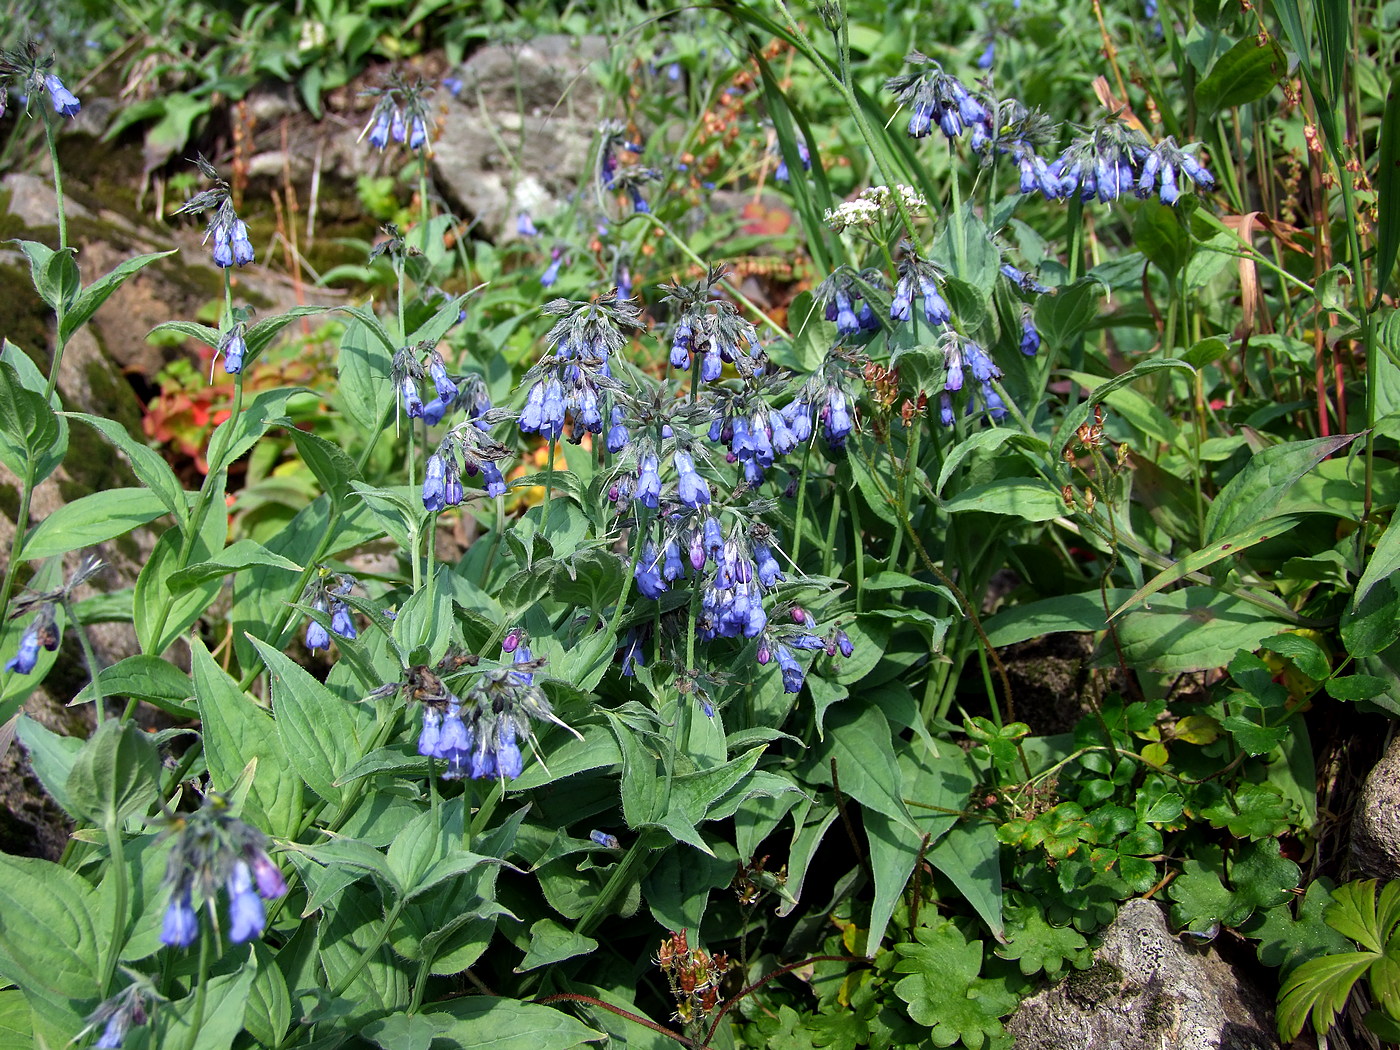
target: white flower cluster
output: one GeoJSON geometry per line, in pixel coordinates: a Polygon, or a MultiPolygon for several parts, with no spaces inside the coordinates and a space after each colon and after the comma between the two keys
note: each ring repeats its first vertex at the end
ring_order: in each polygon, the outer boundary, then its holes
{"type": "Polygon", "coordinates": [[[896,212],[893,201],[896,192],[905,211],[909,213],[921,212],[927,209],[927,200],[912,187],[901,184],[894,188],[894,193],[888,186],[875,186],[864,189],[855,200],[846,201],[836,208],[825,211],[824,220],[833,231],[840,232],[850,227],[867,228],[873,226],[882,215],[890,215],[896,212]]]}

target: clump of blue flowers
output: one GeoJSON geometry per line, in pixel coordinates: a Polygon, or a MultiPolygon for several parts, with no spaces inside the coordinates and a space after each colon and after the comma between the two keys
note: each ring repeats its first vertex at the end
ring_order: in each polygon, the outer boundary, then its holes
{"type": "Polygon", "coordinates": [[[149,1020],[156,1002],[164,1001],[148,978],[136,971],[122,968],[132,978],[132,982],[99,1005],[86,1019],[86,1027],[79,1037],[99,1028],[101,1032],[93,1047],[97,1050],[120,1050],[131,1028],[145,1025],[149,1020]]]}
{"type": "Polygon", "coordinates": [[[5,91],[12,80],[18,82],[12,86],[27,98],[34,98],[47,94],[56,114],[67,117],[77,116],[81,108],[81,100],[64,85],[60,77],[51,71],[55,60],[54,54],[44,58],[38,41],[28,40],[20,49],[0,51],[0,117],[5,113],[5,91]]]}
{"type": "Polygon", "coordinates": [[[214,186],[197,194],[178,209],[174,214],[195,214],[212,210],[213,216],[208,227],[206,240],[213,240],[212,254],[215,264],[222,268],[245,265],[254,262],[255,255],[246,223],[237,216],[233,205],[231,188],[209,161],[201,154],[196,154],[195,163],[204,177],[214,182],[214,186]]]}
{"type": "Polygon", "coordinates": [[[887,80],[885,88],[893,93],[900,104],[912,108],[907,130],[910,137],[921,138],[930,134],[935,124],[949,140],[956,140],[968,127],[986,129],[991,122],[991,115],[986,105],[955,77],[945,72],[939,63],[915,50],[904,59],[907,65],[922,67],[914,71],[900,74],[887,80]]]}
{"type": "Polygon", "coordinates": [[[328,613],[330,617],[330,630],[316,618],[310,619],[307,625],[305,639],[308,650],[329,649],[332,633],[344,639],[355,639],[358,633],[349,606],[343,601],[343,597],[350,594],[355,584],[354,578],[347,574],[332,573],[322,570],[321,575],[308,586],[306,600],[313,610],[319,613],[328,613]]]}
{"type": "Polygon", "coordinates": [[[409,670],[405,681],[383,688],[381,695],[399,691],[423,707],[417,750],[422,756],[446,762],[443,779],[514,779],[523,771],[522,739],[536,752],[532,722],[550,721],[579,736],[572,728],[557,718],[534,677],[546,662],[534,657],[521,631],[510,631],[503,642],[502,660],[494,666],[482,667],[478,655],[451,653],[434,669],[422,664],[409,670]],[[472,678],[460,696],[443,678],[464,671],[472,678]]]}
{"type": "Polygon", "coordinates": [[[243,943],[262,934],[266,923],[263,901],[282,897],[287,889],[282,873],[266,852],[267,838],[261,831],[229,814],[227,799],[212,793],[198,811],[174,817],[171,833],[175,843],[168,860],[165,883],[171,890],[171,899],[164,917],[160,941],[167,946],[188,947],[199,934],[198,909],[205,906],[218,921],[213,904],[221,886],[228,895],[228,936],[232,943],[243,943]]]}
{"type": "Polygon", "coordinates": [[[741,378],[752,378],[763,374],[767,368],[767,359],[753,324],[740,316],[731,301],[717,298],[724,271],[713,267],[704,280],[689,286],[677,283],[667,286],[663,301],[673,304],[680,313],[672,333],[669,361],[673,368],[687,371],[698,358],[700,379],[708,384],[721,379],[726,364],[733,366],[741,378]]]}
{"type": "Polygon", "coordinates": [[[60,588],[42,592],[26,592],[15,599],[11,619],[17,618],[35,609],[35,615],[22,634],[16,655],[6,662],[4,670],[26,675],[33,673],[37,665],[41,650],[56,651],[62,638],[56,619],[58,606],[66,607],[77,587],[105,568],[105,563],[89,555],[60,588]]]}
{"type": "Polygon", "coordinates": [[[1141,130],[1117,119],[1104,122],[1074,140],[1048,169],[1058,180],[1057,192],[1046,196],[1064,198],[1076,194],[1084,201],[1096,199],[1105,204],[1129,193],[1143,199],[1155,195],[1164,204],[1175,204],[1185,189],[1208,190],[1214,186],[1215,179],[1191,150],[1179,146],[1171,136],[1154,146],[1141,130]]]}
{"type": "Polygon", "coordinates": [[[608,359],[626,344],[632,332],[641,327],[639,308],[633,300],[621,298],[614,292],[589,302],[557,299],[544,306],[544,312],[558,318],[548,333],[549,352],[522,378],[522,385],[528,385],[524,405],[518,417],[518,427],[523,434],[538,434],[552,441],[561,438],[568,423],[572,442],[579,443],[585,433],[601,436],[606,418],[611,416],[610,399],[619,388],[608,359]]]}
{"type": "Polygon", "coordinates": [[[421,80],[410,82],[394,76],[386,86],[369,90],[368,94],[376,98],[370,117],[360,135],[378,150],[385,150],[391,140],[405,145],[414,152],[422,151],[429,143],[428,99],[433,90],[432,86],[421,80]]]}

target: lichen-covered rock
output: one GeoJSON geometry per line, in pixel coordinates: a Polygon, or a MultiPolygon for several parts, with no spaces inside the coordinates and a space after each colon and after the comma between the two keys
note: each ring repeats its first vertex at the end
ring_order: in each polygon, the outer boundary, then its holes
{"type": "Polygon", "coordinates": [[[1150,900],[1129,900],[1116,919],[1105,931],[1091,968],[1076,972],[1024,1002],[1007,1025],[1018,1050],[1087,1050],[1092,1047],[1119,1050],[1274,1050],[1280,1045],[1275,1037],[1271,998],[1250,985],[1215,949],[1187,946],[1169,930],[1161,907],[1150,900]]]}
{"type": "Polygon", "coordinates": [[[1352,860],[1361,875],[1387,880],[1400,879],[1400,737],[1396,737],[1366,778],[1354,810],[1351,843],[1352,860]]]}
{"type": "Polygon", "coordinates": [[[459,71],[463,85],[455,102],[446,108],[441,135],[434,143],[433,174],[447,198],[475,219],[481,232],[494,240],[513,230],[515,212],[524,209],[541,216],[552,212],[577,186],[578,174],[586,170],[601,115],[599,89],[587,66],[607,52],[603,39],[544,36],[520,45],[486,47],[473,54],[459,71]]]}

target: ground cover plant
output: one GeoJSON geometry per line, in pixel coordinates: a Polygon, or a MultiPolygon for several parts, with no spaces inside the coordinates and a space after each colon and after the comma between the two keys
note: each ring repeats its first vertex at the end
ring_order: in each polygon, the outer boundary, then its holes
{"type": "Polygon", "coordinates": [[[125,5],[118,15],[16,11],[1,59],[3,164],[52,179],[53,237],[8,243],[49,314],[48,342],[0,351],[0,452],[16,521],[0,589],[0,719],[73,829],[61,858],[0,855],[0,1029],[15,1047],[503,1047],[1005,1047],[1021,999],[1092,965],[1096,937],[1132,897],[1162,901],[1182,936],[1250,956],[1277,992],[1280,1037],[1346,1025],[1400,1041],[1396,885],[1356,878],[1346,862],[1338,756],[1383,737],[1400,711],[1397,424],[1400,107],[1385,65],[1400,35],[1397,4],[959,4],[948,8],[759,4],[359,5],[125,5]],[[175,253],[134,254],[99,274],[70,237],[60,136],[104,84],[130,93],[102,130],[112,149],[140,150],[167,194],[161,221],[201,231],[221,287],[204,309],[151,333],[190,352],[157,378],[142,432],[64,403],[59,369],[74,340],[125,282],[175,253]],[[443,106],[465,105],[455,63],[485,41],[519,44],[546,30],[606,39],[588,73],[604,97],[575,193],[488,240],[433,190],[443,106]],[[244,296],[243,273],[271,263],[269,211],[216,129],[226,106],[268,83],[287,83],[314,118],[342,90],[380,175],[359,185],[377,233],[321,277],[327,303],[271,313],[244,296]],[[128,464],[136,485],[81,496],[32,521],[33,498],[89,434],[128,464]],[[1045,686],[1023,654],[1045,636],[1088,638],[1078,677],[1045,686]],[[35,691],[62,678],[88,733],[63,736],[24,712],[35,691]],[[125,587],[88,550],[140,530],[154,537],[138,576],[125,587]],[[112,620],[131,624],[130,655],[103,666],[87,632],[112,620]]]}

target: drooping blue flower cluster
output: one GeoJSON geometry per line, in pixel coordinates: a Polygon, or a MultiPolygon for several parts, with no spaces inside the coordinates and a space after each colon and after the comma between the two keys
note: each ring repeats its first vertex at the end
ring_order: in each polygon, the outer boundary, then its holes
{"type": "Polygon", "coordinates": [[[897,278],[890,310],[890,319],[897,323],[911,321],[914,298],[921,300],[922,315],[930,326],[938,327],[949,324],[952,318],[951,310],[940,289],[944,276],[937,266],[917,254],[909,242],[903,244],[904,252],[897,264],[897,278]]]}
{"type": "Polygon", "coordinates": [[[1115,120],[1103,123],[1077,139],[1048,167],[1049,175],[1058,182],[1053,193],[1038,181],[1035,188],[1049,197],[1061,199],[1076,195],[1085,202],[1095,199],[1106,203],[1128,194],[1144,199],[1155,195],[1164,204],[1175,205],[1184,189],[1208,190],[1214,186],[1214,178],[1193,153],[1179,146],[1171,136],[1154,146],[1140,130],[1115,120]]]}
{"type": "Polygon", "coordinates": [[[753,325],[742,317],[730,301],[716,298],[724,272],[713,268],[704,280],[690,286],[674,283],[668,286],[662,301],[675,304],[679,311],[679,317],[673,329],[669,359],[673,368],[687,371],[698,357],[700,378],[708,384],[720,379],[726,364],[733,365],[740,378],[751,379],[764,374],[767,369],[767,358],[753,325]]]}
{"type": "Polygon", "coordinates": [[[991,115],[986,105],[969,91],[957,78],[944,72],[940,64],[915,50],[905,57],[906,64],[922,67],[914,71],[900,74],[887,80],[885,88],[893,93],[900,104],[912,107],[907,132],[913,138],[925,138],[936,124],[949,140],[957,139],[967,128],[981,126],[985,129],[991,122],[991,115]]]}
{"type": "Polygon", "coordinates": [[[172,832],[175,842],[168,861],[165,882],[171,889],[171,899],[164,916],[160,941],[167,946],[188,947],[199,933],[198,907],[211,907],[221,885],[229,897],[229,939],[239,944],[261,935],[265,926],[264,902],[284,895],[287,888],[281,872],[266,852],[266,836],[259,830],[230,815],[224,798],[212,794],[203,806],[194,813],[177,817],[172,832]]]}
{"type": "Polygon", "coordinates": [[[246,322],[238,322],[221,335],[216,357],[223,357],[225,374],[235,375],[242,371],[244,364],[244,358],[248,351],[246,340],[246,322]]]}
{"type": "Polygon", "coordinates": [[[369,119],[361,133],[360,139],[367,138],[371,145],[382,152],[391,140],[404,145],[414,152],[422,150],[429,142],[428,97],[432,92],[432,87],[421,80],[410,83],[396,77],[385,87],[371,90],[367,93],[377,97],[369,119]]]}
{"type": "Polygon", "coordinates": [[[486,495],[492,498],[503,496],[508,490],[499,463],[510,455],[510,450],[491,436],[484,415],[462,421],[449,430],[427,462],[422,491],[423,507],[432,512],[439,512],[462,503],[466,495],[462,480],[463,474],[469,477],[481,474],[486,495]]]}
{"type": "Polygon", "coordinates": [[[149,980],[142,975],[133,973],[134,981],[100,1004],[86,1020],[87,1026],[79,1039],[88,1032],[101,1027],[101,1032],[93,1047],[97,1050],[120,1050],[131,1028],[145,1025],[150,1017],[154,1003],[161,998],[149,980]]]}
{"type": "Polygon", "coordinates": [[[611,190],[618,187],[619,182],[618,178],[621,167],[619,153],[626,152],[639,155],[643,152],[643,146],[632,139],[626,127],[621,121],[609,120],[604,122],[600,129],[600,140],[597,157],[597,182],[604,190],[611,190]]]}
{"type": "Polygon", "coordinates": [[[590,303],[560,299],[547,304],[544,310],[558,318],[547,336],[551,351],[521,381],[530,385],[517,423],[522,433],[539,434],[553,441],[563,436],[567,422],[572,442],[580,443],[584,434],[602,435],[605,416],[612,415],[608,400],[619,387],[612,375],[609,358],[626,344],[630,331],[641,327],[637,304],[612,292],[590,303]]]}
{"type": "Polygon", "coordinates": [[[565,260],[567,252],[567,246],[557,244],[551,248],[551,261],[540,277],[540,285],[547,288],[551,287],[557,282],[561,266],[565,260]]]}
{"type": "Polygon", "coordinates": [[[4,670],[24,674],[32,674],[37,664],[40,650],[56,651],[62,638],[55,619],[55,605],[46,601],[38,606],[38,612],[22,635],[16,655],[6,662],[4,670]]]}
{"type": "Polygon", "coordinates": [[[495,668],[473,668],[470,688],[460,697],[446,686],[439,674],[422,665],[411,670],[404,690],[424,705],[417,747],[419,755],[445,761],[444,779],[514,779],[524,770],[520,741],[533,739],[532,721],[547,720],[575,732],[553,714],[550,704],[534,679],[544,660],[535,658],[520,632],[510,632],[503,644],[503,662],[495,668]]]}
{"type": "Polygon", "coordinates": [[[56,651],[62,637],[57,624],[56,615],[59,604],[66,607],[78,587],[105,568],[105,563],[93,556],[86,556],[78,567],[59,588],[40,592],[26,591],[14,600],[12,617],[20,616],[32,609],[36,610],[35,616],[21,636],[16,655],[6,662],[4,670],[22,674],[31,674],[35,670],[41,650],[56,651]]]}
{"type": "Polygon", "coordinates": [[[213,240],[212,256],[216,265],[226,269],[235,265],[242,266],[254,261],[255,255],[246,223],[236,215],[232,201],[231,188],[207,159],[197,153],[195,162],[201,173],[214,182],[214,186],[196,195],[178,209],[174,214],[196,214],[212,209],[213,215],[207,229],[206,240],[213,240]]]}
{"type": "Polygon", "coordinates": [[[648,183],[660,180],[662,176],[658,169],[637,165],[628,165],[615,168],[607,184],[609,188],[626,192],[631,199],[634,211],[640,213],[649,213],[651,209],[649,204],[642,192],[642,187],[648,183]]]}
{"type": "Polygon", "coordinates": [[[331,621],[330,631],[315,618],[308,620],[305,635],[305,642],[309,652],[329,648],[332,633],[344,639],[355,639],[358,633],[349,606],[342,600],[343,596],[350,594],[355,584],[354,578],[346,574],[330,573],[323,571],[308,587],[306,597],[312,609],[320,613],[329,613],[331,621]]]}
{"type": "Polygon", "coordinates": [[[0,51],[0,116],[4,116],[6,91],[11,80],[19,81],[14,87],[28,100],[46,93],[56,114],[71,118],[79,113],[81,105],[80,99],[66,87],[60,77],[51,71],[55,59],[53,54],[43,58],[39,41],[29,39],[19,49],[0,51]]]}
{"type": "MultiPolygon", "coordinates": [[[[806,675],[791,649],[851,653],[851,640],[839,629],[825,638],[814,632],[811,615],[798,607],[791,607],[792,620],[799,628],[775,624],[770,614],[777,589],[787,578],[778,560],[770,529],[738,511],[726,535],[717,515],[706,512],[673,515],[659,523],[657,536],[644,538],[634,573],[639,593],[654,600],[683,579],[702,592],[696,623],[697,639],[707,641],[718,639],[755,640],[757,662],[767,664],[775,655],[783,672],[784,689],[799,692],[806,675]]],[[[644,663],[640,632],[633,632],[619,651],[624,675],[630,674],[632,665],[644,663]]],[[[713,713],[707,701],[701,700],[707,716],[713,713]]]]}
{"type": "Polygon", "coordinates": [[[819,284],[814,293],[814,299],[824,306],[825,319],[835,323],[839,337],[849,339],[864,333],[875,333],[882,325],[866,293],[882,290],[884,278],[877,270],[869,269],[856,273],[844,265],[819,284]]]}

